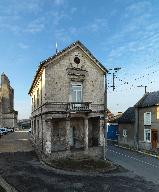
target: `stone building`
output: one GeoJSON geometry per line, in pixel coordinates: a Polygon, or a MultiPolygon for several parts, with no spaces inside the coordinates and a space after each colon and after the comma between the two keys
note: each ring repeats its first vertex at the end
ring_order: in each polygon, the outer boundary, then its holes
{"type": "Polygon", "coordinates": [[[104,103],[106,96],[105,85],[105,81],[107,70],[90,52],[81,42],[77,41],[53,56],[41,62],[36,73],[29,91],[32,101],[31,125],[32,129],[32,139],[37,149],[53,158],[80,157],[85,155],[95,158],[103,158],[104,132],[104,109],[105,111],[104,103]]]}
{"type": "Polygon", "coordinates": [[[14,89],[10,86],[10,82],[7,76],[3,73],[1,76],[1,80],[0,95],[0,127],[6,127],[13,128],[17,126],[17,118],[18,112],[14,110],[14,89]]]}

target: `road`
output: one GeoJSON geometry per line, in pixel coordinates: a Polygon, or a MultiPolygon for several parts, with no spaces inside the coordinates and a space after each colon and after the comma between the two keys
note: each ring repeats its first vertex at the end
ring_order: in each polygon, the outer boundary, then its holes
{"type": "Polygon", "coordinates": [[[97,175],[92,175],[75,172],[66,172],[61,170],[56,170],[45,165],[39,161],[28,140],[29,135],[25,132],[17,132],[4,136],[3,140],[0,139],[0,146],[1,150],[0,154],[0,174],[10,185],[14,186],[17,191],[22,192],[85,192],[124,192],[122,191],[131,192],[133,191],[138,192],[159,192],[159,185],[157,185],[152,182],[147,181],[142,178],[137,176],[131,172],[127,171],[118,171],[113,173],[97,175]],[[5,150],[1,149],[2,143],[5,150]],[[10,142],[7,142],[9,137],[10,142]],[[6,147],[5,144],[5,139],[6,141],[6,147]]]}
{"type": "Polygon", "coordinates": [[[28,139],[29,135],[30,134],[26,131],[17,131],[19,132],[10,133],[1,137],[0,140],[0,153],[5,152],[15,152],[22,151],[20,152],[28,151],[32,151],[33,149],[28,139]]]}
{"type": "Polygon", "coordinates": [[[153,157],[148,156],[137,152],[117,147],[117,146],[110,145],[108,146],[107,155],[108,159],[109,159],[115,163],[120,165],[140,176],[145,177],[148,181],[152,181],[157,184],[159,184],[159,160],[153,157]]]}

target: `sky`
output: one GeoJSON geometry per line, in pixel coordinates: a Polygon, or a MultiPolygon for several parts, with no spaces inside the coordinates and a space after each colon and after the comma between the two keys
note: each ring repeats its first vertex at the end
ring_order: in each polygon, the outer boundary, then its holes
{"type": "Polygon", "coordinates": [[[151,92],[159,90],[159,24],[158,20],[159,16],[159,0],[100,0],[96,1],[88,0],[83,1],[79,0],[16,0],[0,0],[0,73],[5,73],[9,77],[11,84],[15,91],[15,108],[19,113],[19,119],[30,117],[31,109],[31,100],[28,94],[29,89],[38,66],[41,61],[55,54],[55,46],[57,41],[59,51],[64,48],[76,40],[80,40],[107,69],[111,72],[108,76],[108,107],[114,114],[120,111],[124,112],[129,107],[134,105],[144,94],[144,87],[138,87],[140,85],[147,86],[147,91],[151,92]],[[121,69],[115,73],[115,90],[112,89],[113,70],[109,70],[120,66],[121,69]]]}

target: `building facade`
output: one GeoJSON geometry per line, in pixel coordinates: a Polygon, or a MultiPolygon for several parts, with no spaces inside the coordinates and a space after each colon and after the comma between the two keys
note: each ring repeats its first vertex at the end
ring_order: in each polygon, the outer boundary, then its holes
{"type": "Polygon", "coordinates": [[[135,106],[135,118],[136,126],[135,124],[136,135],[136,139],[138,147],[141,148],[149,150],[159,150],[159,106],[159,91],[154,92],[146,93],[138,102],[135,106]]]}
{"type": "Polygon", "coordinates": [[[104,103],[106,96],[104,78],[105,80],[107,71],[105,68],[90,52],[81,42],[77,41],[55,55],[42,62],[41,63],[34,78],[33,82],[29,91],[32,101],[32,112],[31,117],[32,137],[33,141],[38,150],[43,152],[53,158],[59,158],[85,156],[83,155],[90,156],[94,158],[103,158],[104,132],[104,113],[105,107],[104,103]]]}
{"type": "Polygon", "coordinates": [[[18,112],[14,110],[14,89],[10,86],[10,82],[7,76],[3,73],[1,76],[1,80],[0,95],[0,127],[4,127],[13,128],[17,126],[17,118],[18,112]]]}
{"type": "Polygon", "coordinates": [[[137,149],[141,149],[158,151],[159,149],[159,91],[155,91],[157,92],[151,92],[144,94],[144,96],[133,106],[135,107],[131,107],[126,110],[118,121],[119,127],[119,143],[121,144],[125,144],[136,147],[137,149]]]}
{"type": "Polygon", "coordinates": [[[118,129],[119,133],[118,140],[119,144],[127,145],[132,146],[136,147],[135,146],[135,107],[131,107],[127,109],[121,116],[120,118],[119,116],[118,123],[118,129]]]}

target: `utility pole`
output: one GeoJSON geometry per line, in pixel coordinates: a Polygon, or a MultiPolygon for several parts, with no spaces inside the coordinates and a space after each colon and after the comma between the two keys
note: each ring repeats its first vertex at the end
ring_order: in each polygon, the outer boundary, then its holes
{"type": "Polygon", "coordinates": [[[110,87],[113,87],[113,92],[115,89],[115,73],[113,73],[113,85],[110,87]]]}
{"type": "Polygon", "coordinates": [[[110,87],[112,87],[114,92],[115,88],[115,79],[116,75],[115,74],[122,68],[118,67],[117,68],[109,69],[110,72],[112,69],[113,73],[109,72],[108,74],[112,74],[113,76],[113,85],[110,87]]]}
{"type": "Polygon", "coordinates": [[[108,121],[107,112],[107,71],[105,74],[105,85],[104,100],[104,141],[103,145],[104,155],[103,153],[104,157],[104,160],[108,159],[107,158],[106,154],[107,156],[107,146],[108,148],[107,143],[107,119],[108,121]]]}
{"type": "Polygon", "coordinates": [[[136,87],[144,87],[145,89],[145,93],[147,93],[147,86],[146,86],[141,85],[136,87]]]}

